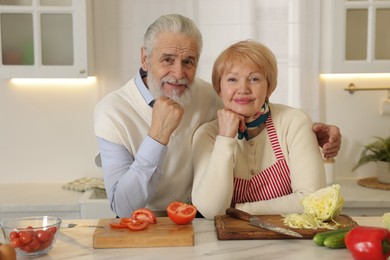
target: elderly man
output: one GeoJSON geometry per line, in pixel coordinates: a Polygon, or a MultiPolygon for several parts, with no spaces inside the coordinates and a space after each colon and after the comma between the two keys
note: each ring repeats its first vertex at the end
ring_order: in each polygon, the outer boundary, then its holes
{"type": "MultiPolygon", "coordinates": [[[[98,140],[106,190],[112,211],[120,217],[128,217],[135,209],[147,207],[161,216],[168,204],[175,200],[190,201],[193,177],[191,146],[194,131],[202,124],[215,119],[217,110],[220,106],[218,99],[210,84],[195,77],[197,66],[202,48],[202,36],[192,19],[179,15],[173,14],[162,16],[149,26],[144,37],[144,45],[141,50],[141,68],[138,74],[119,89],[109,94],[99,102],[95,110],[95,133],[98,140]]],[[[322,124],[315,124],[313,127],[326,158],[336,156],[340,146],[341,136],[338,127],[322,124]]]]}

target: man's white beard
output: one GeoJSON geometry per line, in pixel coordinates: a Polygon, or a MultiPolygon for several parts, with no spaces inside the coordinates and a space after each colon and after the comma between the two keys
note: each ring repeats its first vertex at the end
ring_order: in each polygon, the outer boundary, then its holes
{"type": "Polygon", "coordinates": [[[187,79],[183,79],[177,80],[169,76],[164,77],[160,81],[154,78],[152,74],[150,68],[148,71],[147,80],[147,84],[150,91],[154,98],[157,98],[162,96],[166,96],[173,100],[177,103],[183,107],[187,106],[191,103],[192,91],[191,85],[189,84],[187,79]],[[165,82],[184,84],[188,86],[187,87],[181,95],[178,91],[174,90],[171,91],[165,95],[164,91],[163,91],[162,87],[165,82]]]}

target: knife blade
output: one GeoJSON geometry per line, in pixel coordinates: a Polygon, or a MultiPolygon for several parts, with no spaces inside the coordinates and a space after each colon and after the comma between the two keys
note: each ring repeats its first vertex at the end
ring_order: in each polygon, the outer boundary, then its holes
{"type": "Polygon", "coordinates": [[[294,231],[289,229],[283,228],[266,221],[262,220],[261,220],[257,217],[250,214],[244,211],[237,209],[233,208],[230,208],[226,209],[226,214],[237,219],[248,221],[250,225],[258,227],[276,232],[282,234],[290,236],[302,238],[303,236],[297,232],[294,231]]]}

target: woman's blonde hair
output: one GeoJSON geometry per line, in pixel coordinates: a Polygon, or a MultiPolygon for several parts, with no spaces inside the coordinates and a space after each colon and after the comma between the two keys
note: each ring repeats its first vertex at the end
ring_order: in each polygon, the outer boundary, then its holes
{"type": "Polygon", "coordinates": [[[266,78],[268,83],[268,91],[267,96],[269,97],[276,87],[277,83],[277,77],[278,71],[276,58],[272,51],[264,45],[252,40],[244,40],[236,43],[230,46],[221,53],[214,62],[212,73],[212,83],[215,90],[218,94],[220,91],[220,84],[221,78],[226,71],[231,69],[235,65],[246,65],[253,66],[258,69],[266,78]]]}

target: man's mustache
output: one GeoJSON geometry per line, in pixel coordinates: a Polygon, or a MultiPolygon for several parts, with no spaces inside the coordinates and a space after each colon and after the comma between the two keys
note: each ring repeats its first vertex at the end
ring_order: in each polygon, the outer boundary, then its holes
{"type": "Polygon", "coordinates": [[[189,83],[188,79],[183,78],[178,80],[170,76],[167,76],[161,79],[162,86],[164,83],[173,84],[178,84],[185,85],[186,89],[187,88],[189,87],[189,83]]]}

